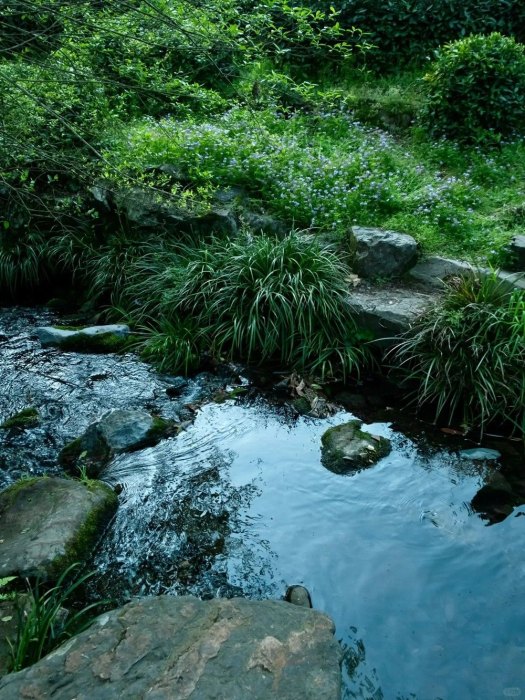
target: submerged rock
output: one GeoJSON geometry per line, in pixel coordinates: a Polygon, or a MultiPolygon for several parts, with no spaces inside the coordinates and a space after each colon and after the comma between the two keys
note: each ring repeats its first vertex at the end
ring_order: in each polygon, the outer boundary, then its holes
{"type": "Polygon", "coordinates": [[[60,463],[69,470],[74,472],[82,466],[86,469],[86,474],[92,478],[96,477],[114,454],[133,451],[155,444],[175,431],[176,427],[175,423],[152,415],[145,411],[120,409],[108,412],[99,420],[89,426],[84,434],[64,447],[60,453],[59,458],[60,463]]]}
{"type": "Polygon", "coordinates": [[[479,447],[475,448],[463,450],[459,453],[460,457],[472,460],[496,460],[501,457],[501,453],[499,451],[492,449],[479,447]]]}
{"type": "Polygon", "coordinates": [[[288,587],[285,596],[285,600],[290,603],[296,605],[307,608],[312,608],[312,604],[311,597],[309,592],[304,586],[298,585],[293,585],[288,587]]]}
{"type": "Polygon", "coordinates": [[[322,437],[322,451],[321,462],[328,469],[338,474],[343,474],[371,466],[390,453],[391,449],[390,441],[386,438],[374,435],[361,430],[362,422],[358,420],[354,420],[347,423],[336,426],[327,430],[322,437]]]}
{"type": "Polygon", "coordinates": [[[0,680],[0,700],[11,700],[16,697],[33,698],[111,700],[118,698],[169,700],[192,698],[200,700],[276,700],[339,700],[341,689],[341,650],[333,635],[334,623],[324,614],[280,601],[252,601],[244,599],[218,599],[203,601],[190,597],[159,596],[134,601],[123,607],[100,616],[89,629],[70,640],[33,666],[0,680]]]}
{"type": "Polygon", "coordinates": [[[381,277],[398,277],[405,273],[417,260],[417,242],[413,237],[407,234],[376,228],[367,228],[355,226],[351,230],[351,244],[355,249],[356,259],[355,263],[357,273],[362,277],[367,279],[381,277]]]}
{"type": "Polygon", "coordinates": [[[55,346],[65,350],[83,352],[109,352],[122,350],[126,345],[129,334],[129,326],[121,324],[95,326],[77,329],[65,329],[48,326],[36,328],[36,333],[43,347],[55,346]]]}
{"type": "Polygon", "coordinates": [[[23,430],[27,428],[36,427],[39,422],[39,414],[37,409],[33,407],[28,407],[11,416],[0,425],[0,429],[10,430],[15,429],[23,430]]]}
{"type": "Polygon", "coordinates": [[[71,563],[82,560],[89,554],[100,533],[117,508],[117,497],[109,487],[99,482],[84,483],[67,479],[43,477],[19,481],[0,493],[0,516],[1,528],[0,551],[0,578],[8,576],[40,576],[46,578],[55,578],[71,563]]]}

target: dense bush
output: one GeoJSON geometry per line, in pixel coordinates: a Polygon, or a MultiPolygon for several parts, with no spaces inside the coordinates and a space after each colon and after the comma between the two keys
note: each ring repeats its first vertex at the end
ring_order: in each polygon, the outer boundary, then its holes
{"type": "Polygon", "coordinates": [[[429,403],[435,407],[436,415],[462,421],[466,428],[485,427],[491,420],[510,421],[525,436],[525,292],[517,290],[513,292],[494,275],[481,278],[471,275],[451,282],[443,303],[416,323],[405,339],[395,350],[395,363],[404,373],[407,381],[415,384],[414,399],[420,407],[429,403]]]}
{"type": "Polygon", "coordinates": [[[171,355],[174,364],[182,365],[191,360],[196,340],[200,342],[201,349],[211,351],[214,356],[238,357],[251,362],[278,360],[285,365],[309,370],[323,376],[358,371],[367,355],[356,339],[356,328],[347,302],[348,286],[346,279],[349,271],[332,252],[293,233],[281,240],[260,236],[228,241],[214,240],[211,245],[196,251],[186,268],[181,271],[179,267],[162,277],[162,284],[166,285],[158,309],[164,321],[153,340],[149,340],[145,350],[151,358],[159,348],[171,355]],[[186,325],[181,325],[181,319],[187,319],[186,325]]]}
{"type": "Polygon", "coordinates": [[[489,36],[473,36],[448,44],[441,50],[430,71],[425,77],[427,92],[427,103],[423,113],[423,120],[433,135],[443,135],[465,141],[473,142],[499,140],[503,136],[525,130],[525,47],[498,33],[494,33],[489,36]]]}
{"type": "Polygon", "coordinates": [[[434,49],[443,44],[470,34],[488,34],[495,31],[514,36],[519,41],[525,41],[525,3],[521,0],[418,0],[321,0],[307,0],[306,4],[324,8],[331,5],[340,11],[339,20],[344,27],[357,26],[366,33],[367,39],[375,45],[376,49],[370,57],[375,63],[385,67],[399,66],[399,62],[424,59],[434,49]]]}

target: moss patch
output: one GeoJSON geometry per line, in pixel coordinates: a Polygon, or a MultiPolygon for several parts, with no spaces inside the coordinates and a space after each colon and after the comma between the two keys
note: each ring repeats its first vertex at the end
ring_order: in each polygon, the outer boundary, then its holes
{"type": "Polygon", "coordinates": [[[38,425],[39,419],[39,414],[36,408],[32,407],[27,407],[9,418],[0,425],[0,429],[11,429],[16,428],[23,429],[35,427],[38,425]]]}
{"type": "Polygon", "coordinates": [[[116,353],[128,351],[136,341],[136,337],[129,335],[123,337],[113,333],[105,333],[91,336],[83,333],[78,333],[80,334],[66,338],[60,339],[60,346],[63,350],[86,353],[116,353]]]}
{"type": "Polygon", "coordinates": [[[75,537],[73,541],[68,544],[64,555],[53,562],[49,575],[52,580],[58,578],[63,571],[76,562],[83,562],[90,556],[99,537],[112,518],[118,506],[118,496],[110,487],[100,481],[91,480],[87,483],[83,482],[83,486],[91,492],[105,497],[94,507],[75,537]]]}

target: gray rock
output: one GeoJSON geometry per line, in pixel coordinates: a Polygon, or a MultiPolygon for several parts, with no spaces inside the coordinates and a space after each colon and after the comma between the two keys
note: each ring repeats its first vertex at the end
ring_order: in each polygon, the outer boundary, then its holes
{"type": "Polygon", "coordinates": [[[304,586],[298,585],[294,585],[287,588],[285,595],[285,600],[289,603],[307,608],[312,608],[312,604],[311,597],[308,590],[304,586]]]}
{"type": "Polygon", "coordinates": [[[121,324],[106,325],[95,326],[72,330],[62,329],[49,326],[36,328],[36,334],[43,347],[55,346],[67,350],[90,351],[101,351],[106,352],[123,348],[125,339],[129,336],[129,326],[121,324]]]}
{"type": "Polygon", "coordinates": [[[389,278],[403,275],[417,260],[417,243],[413,237],[407,234],[376,228],[365,228],[356,226],[351,229],[350,244],[355,250],[355,263],[357,274],[366,279],[381,277],[389,278]]]}
{"type": "Polygon", "coordinates": [[[270,236],[274,236],[278,238],[284,238],[289,233],[290,229],[285,223],[269,215],[259,214],[247,211],[243,213],[243,218],[250,228],[259,233],[263,233],[270,236]]]}
{"type": "Polygon", "coordinates": [[[403,288],[380,288],[359,289],[352,290],[348,300],[357,322],[358,326],[371,332],[377,340],[377,344],[383,348],[398,343],[398,336],[407,331],[418,318],[426,313],[438,302],[440,297],[438,293],[423,293],[403,288]]]}
{"type": "MultiPolygon", "coordinates": [[[[498,278],[507,289],[510,292],[517,290],[525,291],[525,272],[509,272],[504,270],[500,270],[496,273],[498,278]]],[[[480,272],[491,275],[493,271],[487,270],[483,270],[480,272]]]]}
{"type": "Polygon", "coordinates": [[[86,485],[78,481],[66,479],[41,477],[18,482],[0,493],[0,516],[1,528],[0,551],[0,577],[15,575],[54,578],[72,562],[83,560],[90,553],[103,528],[116,510],[118,501],[113,491],[104,484],[97,482],[86,485]]]}
{"type": "Polygon", "coordinates": [[[180,207],[166,195],[135,188],[130,190],[117,192],[114,198],[116,208],[120,215],[125,217],[129,223],[140,229],[145,229],[150,231],[170,233],[186,232],[207,234],[214,232],[226,235],[234,235],[237,231],[237,224],[234,216],[228,205],[211,207],[207,211],[198,212],[180,207]]]}
{"type": "Polygon", "coordinates": [[[459,276],[473,271],[475,269],[468,263],[452,259],[448,259],[436,256],[432,256],[420,261],[413,267],[409,270],[408,274],[412,279],[425,287],[432,289],[443,289],[448,278],[455,276],[459,276]]]}
{"type": "Polygon", "coordinates": [[[60,463],[74,474],[81,464],[86,468],[86,474],[91,478],[96,478],[104,467],[114,454],[133,451],[156,444],[161,439],[173,433],[175,427],[175,423],[150,415],[147,411],[128,409],[117,409],[104,414],[99,420],[89,426],[83,435],[64,447],[59,456],[60,463]]]}
{"type": "Polygon", "coordinates": [[[118,697],[133,700],[296,700],[339,700],[341,689],[341,650],[333,636],[334,626],[330,618],[319,612],[277,601],[253,601],[242,599],[200,601],[194,598],[160,596],[134,601],[120,609],[101,615],[88,630],[73,638],[33,666],[0,680],[0,700],[10,700],[14,698],[66,700],[113,700],[118,697]]]}
{"type": "Polygon", "coordinates": [[[513,259],[513,266],[515,270],[521,271],[525,271],[525,235],[516,235],[512,240],[509,247],[509,252],[513,259]]]}
{"type": "Polygon", "coordinates": [[[385,438],[371,434],[361,430],[362,422],[358,420],[353,420],[347,423],[330,428],[322,435],[322,449],[321,462],[328,469],[338,474],[344,474],[355,471],[371,466],[390,453],[391,449],[390,441],[385,438]]]}

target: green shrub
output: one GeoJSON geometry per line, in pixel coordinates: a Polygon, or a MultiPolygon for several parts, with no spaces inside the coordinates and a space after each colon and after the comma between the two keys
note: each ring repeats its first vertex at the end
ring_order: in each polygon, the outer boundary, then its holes
{"type": "Polygon", "coordinates": [[[200,332],[211,344],[211,351],[217,356],[238,357],[254,362],[277,359],[287,366],[294,366],[327,376],[340,371],[344,374],[359,370],[366,357],[366,352],[356,343],[356,328],[347,302],[348,286],[346,279],[349,271],[330,250],[323,248],[315,241],[309,241],[293,233],[281,240],[261,236],[225,242],[216,240],[189,263],[177,287],[165,293],[161,310],[165,317],[175,321],[180,315],[193,319],[200,332]]]}
{"type": "Polygon", "coordinates": [[[394,349],[394,365],[404,373],[407,382],[414,383],[414,399],[420,407],[426,404],[435,405],[436,418],[443,415],[450,419],[461,419],[466,427],[483,427],[493,420],[511,420],[519,431],[525,435],[525,292],[517,290],[513,292],[493,274],[482,278],[471,275],[451,282],[443,303],[417,322],[400,345],[394,349]]]}
{"type": "Polygon", "coordinates": [[[425,77],[427,96],[427,101],[422,117],[424,123],[433,135],[444,136],[468,142],[500,140],[501,136],[511,135],[525,129],[525,47],[498,33],[493,33],[489,36],[473,36],[447,44],[440,52],[431,69],[425,77]]]}
{"type": "Polygon", "coordinates": [[[339,12],[338,19],[343,27],[358,27],[365,32],[366,38],[377,48],[366,56],[367,61],[384,68],[399,67],[400,62],[424,60],[434,49],[448,42],[473,34],[487,34],[496,31],[515,37],[519,41],[525,41],[525,3],[520,0],[426,0],[319,0],[307,3],[325,10],[331,5],[339,12]]]}

